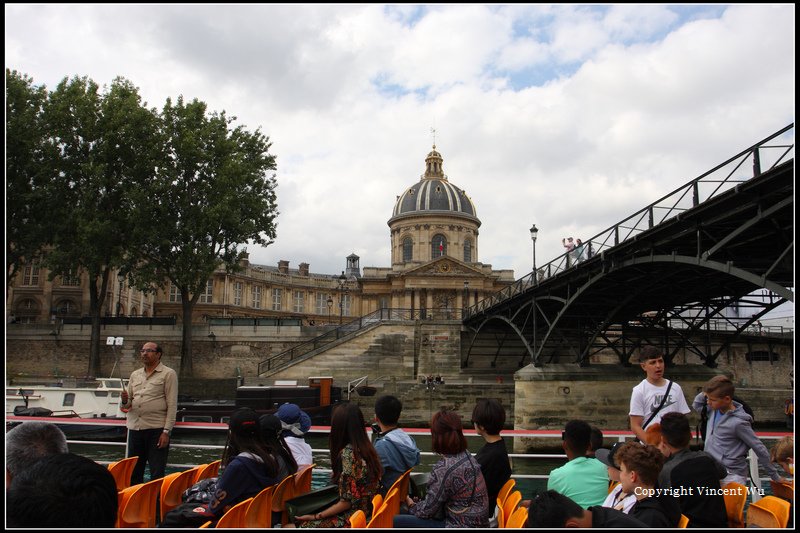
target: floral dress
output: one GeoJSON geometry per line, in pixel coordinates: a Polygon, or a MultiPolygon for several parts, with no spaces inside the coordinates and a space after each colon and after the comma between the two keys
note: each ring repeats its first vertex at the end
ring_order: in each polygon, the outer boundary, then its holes
{"type": "Polygon", "coordinates": [[[340,500],[347,500],[351,505],[350,509],[334,516],[302,523],[299,527],[310,528],[338,528],[349,527],[348,519],[356,510],[362,510],[368,517],[371,513],[371,505],[372,499],[378,490],[378,478],[377,473],[369,473],[365,460],[355,461],[352,445],[347,444],[341,452],[342,471],[338,483],[340,500]]]}

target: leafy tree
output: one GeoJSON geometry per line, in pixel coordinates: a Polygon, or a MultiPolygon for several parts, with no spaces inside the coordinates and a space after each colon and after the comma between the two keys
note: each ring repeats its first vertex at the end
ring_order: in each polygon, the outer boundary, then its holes
{"type": "Polygon", "coordinates": [[[182,302],[183,333],[179,376],[193,376],[191,327],[193,309],[215,270],[222,266],[230,271],[236,269],[243,254],[239,246],[251,242],[268,245],[275,236],[276,199],[274,174],[267,174],[276,169],[275,157],[269,154],[270,142],[260,131],[250,132],[240,126],[232,127],[236,117],[228,118],[224,112],[208,114],[206,104],[195,99],[187,104],[180,96],[175,104],[168,98],[160,117],[165,157],[145,188],[140,189],[135,201],[136,211],[147,217],[148,223],[137,227],[137,245],[133,271],[137,283],[143,286],[154,284],[166,289],[169,283],[177,288],[182,302]]]}
{"type": "Polygon", "coordinates": [[[47,227],[40,214],[47,211],[47,185],[52,176],[50,169],[54,154],[49,152],[45,140],[47,136],[43,112],[48,93],[44,86],[35,86],[31,77],[6,68],[6,252],[7,274],[6,295],[11,282],[24,262],[30,264],[38,259],[41,250],[48,240],[47,227]]]}
{"type": "Polygon", "coordinates": [[[130,255],[134,225],[148,223],[147,214],[134,211],[130,193],[140,188],[152,174],[159,159],[158,122],[156,113],[145,108],[136,88],[127,80],[118,77],[102,94],[96,83],[85,77],[65,78],[49,96],[45,109],[48,144],[60,154],[53,169],[55,178],[49,186],[50,198],[57,200],[44,218],[51,228],[52,235],[43,260],[53,275],[82,269],[88,273],[92,326],[88,375],[98,375],[100,371],[100,318],[109,289],[113,290],[111,275],[126,263],[130,255]]]}

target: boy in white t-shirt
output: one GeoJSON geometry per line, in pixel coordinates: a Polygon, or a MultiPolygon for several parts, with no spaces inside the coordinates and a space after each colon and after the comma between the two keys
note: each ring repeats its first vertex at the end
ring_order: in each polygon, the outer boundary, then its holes
{"type": "Polygon", "coordinates": [[[631,397],[629,414],[631,430],[641,442],[645,442],[645,431],[647,426],[660,422],[662,416],[668,412],[691,413],[681,388],[678,384],[664,378],[665,365],[661,351],[656,346],[646,345],[639,350],[639,358],[640,366],[646,374],[646,379],[633,388],[631,397]]]}

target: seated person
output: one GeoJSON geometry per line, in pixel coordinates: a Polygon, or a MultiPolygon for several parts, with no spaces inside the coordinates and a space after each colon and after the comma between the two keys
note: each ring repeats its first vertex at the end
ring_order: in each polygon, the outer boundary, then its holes
{"type": "Polygon", "coordinates": [[[476,403],[472,415],[472,421],[477,434],[484,438],[486,443],[474,457],[480,465],[487,486],[490,517],[494,514],[498,493],[511,476],[511,466],[506,445],[500,433],[505,423],[506,415],[503,406],[496,399],[479,399],[476,403]]]}
{"type": "Polygon", "coordinates": [[[689,446],[692,436],[688,418],[684,414],[672,412],[663,416],[661,423],[661,440],[659,448],[667,459],[658,477],[658,486],[663,489],[673,489],[672,495],[679,500],[681,512],[690,519],[689,527],[726,528],[728,523],[727,514],[723,494],[719,492],[721,479],[725,478],[727,472],[723,465],[703,451],[692,451],[689,446]],[[711,489],[710,491],[698,490],[699,487],[711,489]]]}
{"type": "Polygon", "coordinates": [[[609,481],[606,466],[595,458],[586,456],[590,444],[591,428],[587,422],[579,420],[572,420],[566,424],[565,429],[562,433],[562,446],[569,461],[563,466],[551,471],[548,481],[547,488],[557,491],[567,496],[584,508],[596,505],[602,505],[608,493],[609,481]]]}
{"type": "Polygon", "coordinates": [[[13,528],[59,529],[64,528],[113,528],[117,519],[118,503],[116,483],[108,468],[85,457],[70,453],[57,453],[46,456],[14,477],[7,493],[6,508],[7,518],[6,527],[13,528]]]}
{"type": "Polygon", "coordinates": [[[620,511],[600,506],[592,506],[585,510],[569,498],[553,490],[549,490],[534,498],[529,508],[528,523],[528,528],[610,528],[614,529],[625,528],[638,528],[643,529],[649,527],[645,523],[620,511]]]}
{"type": "Polygon", "coordinates": [[[651,445],[643,445],[637,442],[626,442],[619,449],[615,455],[616,462],[620,467],[620,482],[625,492],[635,494],[637,501],[628,514],[638,519],[652,527],[663,527],[672,528],[677,527],[681,516],[681,512],[677,499],[670,495],[659,494],[655,490],[659,473],[665,460],[664,455],[655,447],[651,445]]]}
{"type": "Polygon", "coordinates": [[[609,449],[601,448],[597,450],[595,455],[597,459],[607,466],[608,475],[610,480],[617,483],[611,490],[602,505],[604,507],[615,509],[623,512],[627,514],[637,501],[635,494],[625,492],[620,482],[620,471],[618,466],[614,459],[616,452],[624,443],[622,442],[617,442],[609,449]]]}

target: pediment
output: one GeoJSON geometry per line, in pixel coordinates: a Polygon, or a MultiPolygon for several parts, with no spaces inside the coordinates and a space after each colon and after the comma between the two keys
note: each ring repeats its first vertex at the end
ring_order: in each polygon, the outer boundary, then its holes
{"type": "Polygon", "coordinates": [[[474,268],[467,264],[444,255],[429,262],[411,269],[402,274],[403,277],[430,276],[462,276],[466,275],[483,277],[485,274],[478,269],[474,268]]]}

